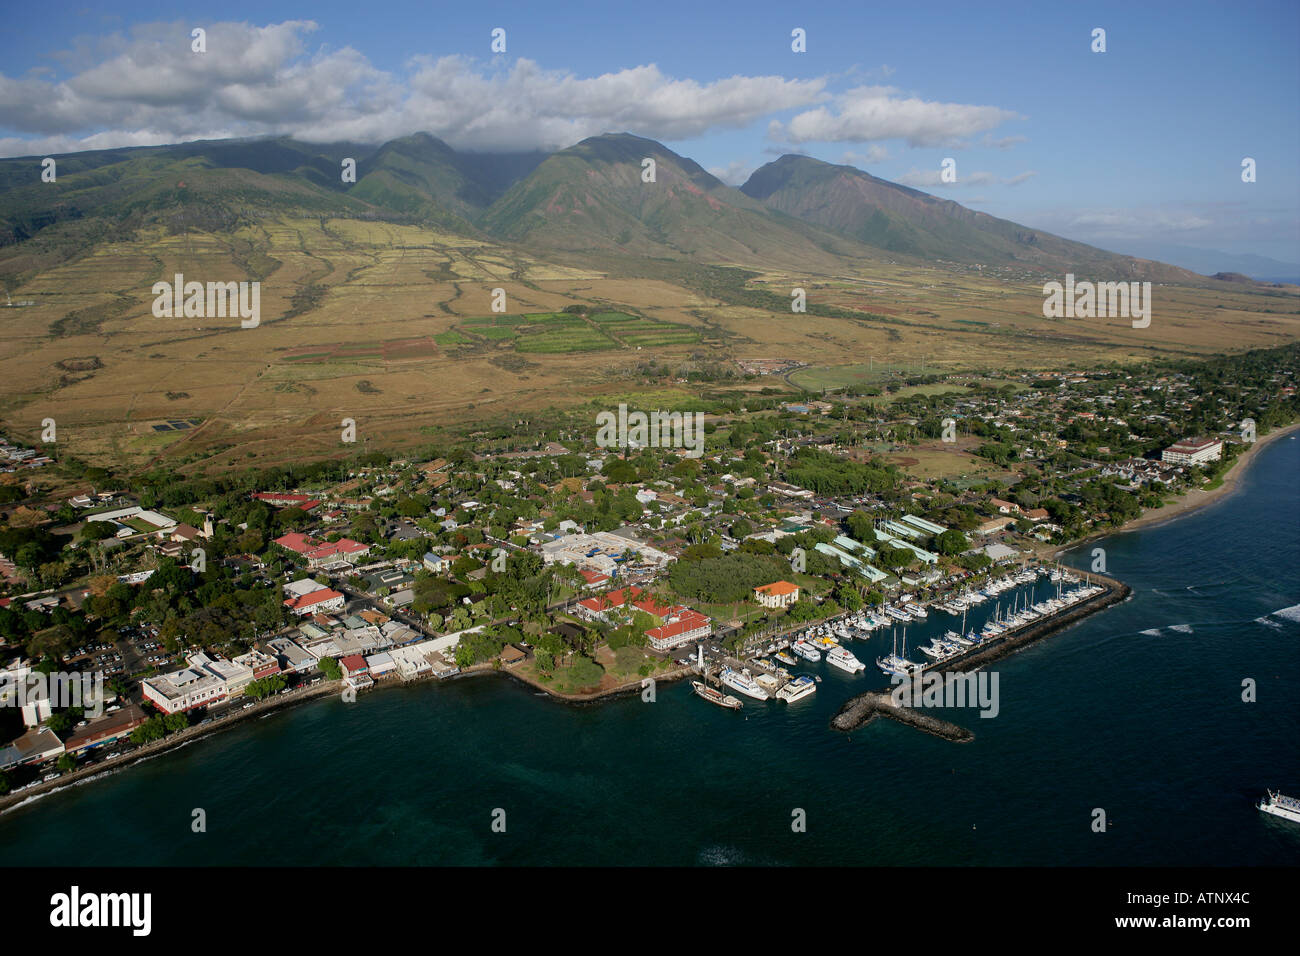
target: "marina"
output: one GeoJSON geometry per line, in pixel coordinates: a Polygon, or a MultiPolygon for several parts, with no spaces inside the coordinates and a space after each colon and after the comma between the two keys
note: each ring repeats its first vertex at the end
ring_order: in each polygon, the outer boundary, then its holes
{"type": "MultiPolygon", "coordinates": [[[[1056,567],[1033,565],[994,573],[953,593],[924,598],[905,593],[895,603],[866,608],[792,631],[764,645],[752,656],[725,656],[716,677],[710,675],[701,647],[696,665],[711,693],[723,698],[725,688],[756,701],[794,701],[814,693],[823,679],[822,673],[795,673],[795,668],[813,668],[842,680],[858,680],[868,669],[867,663],[845,645],[866,644],[866,659],[893,682],[905,677],[916,680],[933,671],[956,671],[976,669],[1128,595],[1128,588],[1120,582],[1056,567]],[[918,659],[909,656],[909,626],[912,630],[911,645],[918,659]],[[944,612],[960,620],[941,619],[944,612]]],[[[836,718],[839,729],[882,713],[897,719],[904,710],[883,691],[882,700],[864,695],[856,707],[857,717],[836,718]]],[[[908,719],[909,723],[951,739],[968,739],[961,733],[908,719]]],[[[854,699],[844,709],[853,711],[854,699]]]]}

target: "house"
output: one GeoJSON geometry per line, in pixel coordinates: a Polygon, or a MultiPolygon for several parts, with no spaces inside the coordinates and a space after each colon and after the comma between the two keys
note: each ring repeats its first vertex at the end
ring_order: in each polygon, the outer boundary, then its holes
{"type": "Polygon", "coordinates": [[[526,659],[527,655],[524,651],[512,644],[507,644],[500,653],[499,658],[504,665],[509,666],[520,663],[526,659]]]}
{"type": "Polygon", "coordinates": [[[799,598],[799,586],[783,580],[754,588],[756,600],[763,606],[769,608],[784,608],[797,602],[799,598]]]}
{"type": "Polygon", "coordinates": [[[991,498],[990,503],[999,513],[1004,515],[1013,514],[1018,514],[1021,510],[1017,504],[997,498],[991,498]]]}
{"type": "Polygon", "coordinates": [[[423,566],[432,573],[439,574],[447,572],[450,568],[451,564],[451,558],[447,556],[435,554],[431,552],[426,552],[423,557],[423,566]]]}
{"type": "Polygon", "coordinates": [[[975,533],[981,535],[987,535],[995,533],[1015,524],[1015,519],[1007,517],[1008,518],[994,518],[984,522],[975,528],[975,533]]]}
{"type": "Polygon", "coordinates": [[[1030,509],[1024,512],[1024,517],[1035,523],[1041,522],[1047,520],[1050,516],[1047,510],[1043,508],[1030,509]]]}

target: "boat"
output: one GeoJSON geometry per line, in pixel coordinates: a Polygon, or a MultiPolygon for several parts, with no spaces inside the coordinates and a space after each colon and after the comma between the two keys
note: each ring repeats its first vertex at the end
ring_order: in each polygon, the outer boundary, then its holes
{"type": "Polygon", "coordinates": [[[782,684],[782,680],[775,675],[766,673],[761,673],[755,677],[755,682],[761,687],[768,692],[769,696],[774,694],[778,690],[782,684]]]}
{"type": "Polygon", "coordinates": [[[793,644],[791,649],[797,656],[802,658],[807,661],[815,663],[821,660],[822,656],[819,650],[802,637],[793,644]]]}
{"type": "Polygon", "coordinates": [[[891,645],[891,653],[885,657],[877,658],[876,664],[884,673],[893,675],[906,676],[912,673],[919,666],[906,658],[906,635],[904,633],[903,655],[898,655],[897,642],[896,636],[891,645]]]}
{"type": "Polygon", "coordinates": [[[1271,791],[1266,791],[1266,796],[1257,804],[1257,808],[1262,811],[1290,821],[1300,823],[1300,800],[1271,791]]]}
{"type": "Polygon", "coordinates": [[[828,663],[852,674],[865,670],[865,666],[855,655],[843,648],[837,647],[830,650],[827,655],[828,663]]]}
{"type": "Polygon", "coordinates": [[[816,681],[808,675],[800,675],[789,682],[776,693],[776,698],[788,702],[793,702],[816,692],[816,681]]]}
{"type": "Polygon", "coordinates": [[[924,645],[919,648],[922,653],[933,660],[942,660],[945,655],[943,651],[928,645],[924,645]]]}
{"type": "Polygon", "coordinates": [[[720,680],[727,686],[745,695],[758,700],[769,700],[770,694],[746,671],[737,671],[727,667],[720,673],[720,680]]]}
{"type": "Polygon", "coordinates": [[[797,664],[797,659],[790,654],[783,650],[774,655],[774,659],[788,666],[795,665],[797,664]]]}
{"type": "Polygon", "coordinates": [[[903,605],[903,610],[918,619],[924,619],[928,617],[928,613],[924,607],[914,602],[910,602],[903,605]]]}
{"type": "Polygon", "coordinates": [[[692,688],[697,695],[709,702],[729,709],[738,710],[743,707],[743,702],[731,695],[727,695],[701,681],[692,681],[692,688]]]}

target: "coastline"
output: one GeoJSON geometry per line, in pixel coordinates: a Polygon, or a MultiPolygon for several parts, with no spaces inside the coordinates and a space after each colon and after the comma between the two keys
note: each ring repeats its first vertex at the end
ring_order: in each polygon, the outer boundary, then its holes
{"type": "Polygon", "coordinates": [[[1064,554],[1097,539],[1153,527],[1178,519],[1227,498],[1240,487],[1240,479],[1247,471],[1260,450],[1277,440],[1300,430],[1300,419],[1287,425],[1279,427],[1259,439],[1237,457],[1231,468],[1223,475],[1219,486],[1211,490],[1191,489],[1159,509],[1148,509],[1141,515],[1115,528],[1099,530],[1075,541],[1045,548],[1038,556],[1041,560],[1056,561],[1064,554]]]}
{"type": "MultiPolygon", "coordinates": [[[[228,727],[340,692],[341,680],[301,689],[282,697],[278,695],[208,724],[198,724],[124,753],[115,761],[79,768],[52,781],[40,781],[20,792],[0,795],[0,814],[38,803],[41,798],[66,787],[78,786],[141,761],[224,731],[228,727]]],[[[1046,547],[1035,555],[1039,561],[1056,561],[1065,553],[1099,538],[1162,525],[1229,496],[1242,485],[1240,481],[1262,448],[1300,430],[1300,420],[1273,430],[1244,451],[1223,476],[1219,486],[1211,490],[1191,489],[1161,509],[1152,509],[1117,528],[1100,530],[1065,545],[1046,547]]],[[[584,693],[564,694],[510,668],[485,662],[466,669],[451,680],[488,674],[507,676],[530,690],[566,704],[581,706],[640,693],[642,677],[584,693]]],[[[1032,636],[1026,635],[950,669],[959,670],[983,666],[1039,640],[1128,596],[1129,588],[1120,581],[1105,578],[1110,590],[1100,604],[1090,600],[1081,614],[1053,623],[1032,636]]],[[[868,693],[847,702],[841,712],[845,726],[834,726],[838,730],[850,730],[869,722],[876,714],[898,718],[888,706],[867,706],[868,693]],[[854,709],[856,721],[848,715],[854,709]]],[[[663,673],[647,675],[657,683],[671,684],[695,673],[691,667],[677,667],[663,673]]],[[[411,681],[383,681],[375,689],[413,684],[434,678],[421,678],[411,681]]]]}

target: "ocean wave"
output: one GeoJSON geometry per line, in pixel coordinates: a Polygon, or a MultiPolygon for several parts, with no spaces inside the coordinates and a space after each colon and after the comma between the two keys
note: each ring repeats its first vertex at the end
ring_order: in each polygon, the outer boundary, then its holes
{"type": "Polygon", "coordinates": [[[1295,605],[1272,612],[1272,616],[1280,618],[1300,624],[1300,604],[1295,605]]]}
{"type": "Polygon", "coordinates": [[[1158,636],[1162,633],[1160,628],[1151,628],[1139,632],[1143,635],[1148,636],[1158,636]]]}
{"type": "Polygon", "coordinates": [[[1270,628],[1278,630],[1282,630],[1282,625],[1276,621],[1272,620],[1267,616],[1263,616],[1258,618],[1254,619],[1254,623],[1263,625],[1270,628]]]}
{"type": "Polygon", "coordinates": [[[1187,634],[1193,633],[1192,625],[1184,624],[1180,624],[1176,625],[1171,625],[1169,629],[1176,632],[1187,634]]]}

